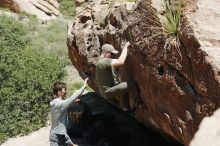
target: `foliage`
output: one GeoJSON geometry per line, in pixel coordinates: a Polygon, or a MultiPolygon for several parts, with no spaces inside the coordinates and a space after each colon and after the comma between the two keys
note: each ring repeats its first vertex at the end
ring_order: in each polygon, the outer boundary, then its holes
{"type": "Polygon", "coordinates": [[[13,19],[15,18],[9,18],[5,16],[0,16],[1,17],[0,30],[0,45],[2,49],[7,47],[9,49],[12,51],[14,50],[18,50],[25,47],[30,41],[29,37],[28,37],[26,28],[20,23],[10,23],[15,20],[13,19]],[[8,47],[9,46],[11,47],[8,47]]]}
{"type": "MultiPolygon", "coordinates": [[[[57,55],[62,58],[67,58],[68,55],[66,43],[66,31],[63,30],[66,30],[66,25],[62,19],[57,19],[48,23],[46,26],[40,27],[35,28],[31,33],[32,43],[31,47],[34,49],[36,49],[44,51],[51,54],[57,55]]],[[[31,26],[33,26],[32,24],[31,26]]]]}
{"type": "Polygon", "coordinates": [[[71,17],[75,16],[75,4],[73,0],[58,0],[59,4],[60,4],[59,9],[60,11],[64,16],[71,17]]]}
{"type": "Polygon", "coordinates": [[[28,27],[28,30],[31,31],[36,31],[38,29],[38,25],[39,23],[38,19],[36,15],[32,15],[28,14],[25,12],[19,12],[18,14],[19,20],[26,22],[24,20],[26,19],[27,23],[26,23],[26,27],[28,27]]]}
{"type": "Polygon", "coordinates": [[[20,134],[24,134],[42,127],[47,119],[47,113],[49,109],[48,105],[50,98],[51,87],[54,82],[63,78],[64,74],[63,68],[64,68],[67,62],[57,57],[38,50],[30,47],[31,43],[30,36],[28,32],[28,27],[13,19],[5,16],[0,16],[0,59],[0,114],[0,143],[1,143],[8,138],[20,134]]]}
{"type": "MultiPolygon", "coordinates": [[[[162,14],[158,13],[158,16],[160,21],[162,25],[163,33],[168,37],[165,45],[165,49],[169,49],[172,46],[174,46],[181,57],[182,57],[179,49],[180,41],[179,43],[178,32],[180,22],[181,14],[181,0],[177,0],[176,3],[171,3],[171,2],[167,0],[163,0],[163,8],[164,12],[162,14]]],[[[166,56],[166,53],[165,54],[166,56]]]]}
{"type": "Polygon", "coordinates": [[[82,87],[83,86],[83,82],[79,82],[81,81],[77,82],[76,82],[67,86],[69,86],[68,92],[68,96],[71,96],[72,93],[76,91],[74,90],[76,90],[82,87]]]}
{"type": "MultiPolygon", "coordinates": [[[[68,91],[68,96],[71,96],[71,94],[82,87],[84,83],[83,81],[80,81],[76,82],[67,86],[69,87],[68,91]]],[[[92,92],[93,91],[94,93],[94,90],[88,86],[87,86],[86,90],[92,92]]]]}
{"type": "Polygon", "coordinates": [[[161,21],[163,30],[165,34],[175,36],[177,36],[177,30],[179,26],[181,10],[181,4],[179,1],[178,5],[174,6],[172,6],[170,2],[164,0],[164,5],[163,3],[164,10],[164,14],[160,14],[159,17],[161,21]]]}

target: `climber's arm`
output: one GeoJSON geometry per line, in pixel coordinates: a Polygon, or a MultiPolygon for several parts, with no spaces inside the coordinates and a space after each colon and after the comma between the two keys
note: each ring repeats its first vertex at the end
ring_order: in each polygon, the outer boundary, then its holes
{"type": "Polygon", "coordinates": [[[111,63],[112,68],[113,67],[117,67],[120,66],[124,64],[127,57],[128,51],[128,47],[130,44],[131,43],[127,42],[124,47],[120,56],[118,59],[113,59],[111,63]]]}

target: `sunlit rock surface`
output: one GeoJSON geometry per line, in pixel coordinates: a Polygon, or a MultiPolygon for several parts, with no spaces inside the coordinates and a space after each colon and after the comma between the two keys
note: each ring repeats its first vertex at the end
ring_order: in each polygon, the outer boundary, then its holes
{"type": "MultiPolygon", "coordinates": [[[[155,4],[155,0],[140,0],[129,6],[122,3],[114,3],[102,0],[97,1],[90,1],[84,4],[81,10],[73,21],[72,30],[68,38],[67,43],[70,59],[83,79],[88,75],[91,77],[90,86],[98,93],[97,86],[95,80],[95,65],[101,52],[100,47],[105,43],[110,43],[120,52],[126,41],[130,41],[131,45],[129,49],[129,54],[124,67],[119,69],[122,80],[132,79],[137,83],[141,99],[140,107],[135,111],[135,118],[145,126],[150,127],[170,136],[174,139],[185,145],[189,145],[203,118],[207,116],[211,116],[216,109],[220,106],[220,62],[219,58],[220,54],[219,41],[219,18],[220,6],[218,0],[204,1],[206,0],[196,0],[185,3],[178,34],[181,44],[178,50],[174,47],[167,49],[165,45],[167,37],[163,35],[157,35],[161,33],[161,26],[155,13],[158,9],[155,4]]],[[[121,106],[119,101],[117,107],[121,106]]]]}
{"type": "Polygon", "coordinates": [[[59,5],[59,3],[55,0],[19,0],[1,0],[0,3],[0,7],[7,8],[11,10],[11,11],[18,12],[25,12],[30,15],[34,15],[37,16],[38,19],[45,21],[55,19],[58,15],[59,17],[60,13],[58,9],[59,5]]]}

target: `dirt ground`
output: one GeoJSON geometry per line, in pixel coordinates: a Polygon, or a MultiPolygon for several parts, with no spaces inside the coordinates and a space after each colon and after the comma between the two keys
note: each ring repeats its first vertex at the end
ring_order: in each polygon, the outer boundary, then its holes
{"type": "Polygon", "coordinates": [[[12,138],[7,141],[0,146],[49,146],[49,136],[50,126],[46,127],[44,127],[26,136],[12,138]]]}

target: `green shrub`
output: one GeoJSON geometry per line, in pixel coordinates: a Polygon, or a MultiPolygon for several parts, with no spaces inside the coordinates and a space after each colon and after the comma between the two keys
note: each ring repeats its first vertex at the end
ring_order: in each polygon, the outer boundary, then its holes
{"type": "MultiPolygon", "coordinates": [[[[68,90],[68,97],[72,95],[75,91],[81,88],[84,84],[84,82],[82,81],[77,81],[79,82],[75,82],[71,84],[67,84],[68,90]]],[[[94,92],[94,90],[88,86],[87,85],[86,90],[90,92],[94,92]]]]}
{"type": "Polygon", "coordinates": [[[68,54],[68,50],[66,44],[66,25],[62,19],[57,19],[48,23],[48,25],[41,27],[36,28],[36,31],[32,31],[31,34],[32,42],[31,47],[34,49],[36,49],[47,52],[48,53],[56,55],[62,58],[67,58],[68,54]]]}
{"type": "Polygon", "coordinates": [[[59,9],[60,11],[64,16],[71,17],[75,16],[75,4],[73,0],[58,0],[59,4],[60,4],[59,9]]]}
{"type": "Polygon", "coordinates": [[[27,34],[27,28],[22,25],[24,24],[18,23],[10,23],[16,20],[12,19],[14,18],[9,18],[6,16],[0,16],[1,17],[0,30],[0,39],[1,49],[7,47],[7,49],[13,50],[17,50],[23,48],[28,44],[30,43],[30,40],[27,34]]]}
{"type": "Polygon", "coordinates": [[[43,52],[36,49],[32,49],[30,46],[31,42],[27,27],[13,19],[4,16],[0,16],[0,59],[0,114],[0,144],[8,138],[20,134],[25,134],[44,126],[47,119],[47,115],[49,110],[48,104],[50,99],[52,85],[54,82],[62,79],[65,73],[63,70],[67,62],[53,55],[46,54],[43,52]]]}
{"type": "Polygon", "coordinates": [[[67,86],[69,86],[68,92],[68,96],[71,96],[72,93],[76,91],[74,90],[77,90],[83,86],[83,82],[79,81],[80,82],[76,82],[67,86]]]}

